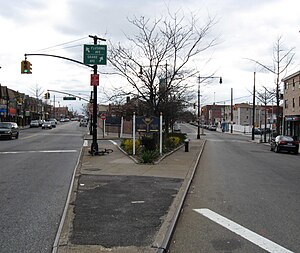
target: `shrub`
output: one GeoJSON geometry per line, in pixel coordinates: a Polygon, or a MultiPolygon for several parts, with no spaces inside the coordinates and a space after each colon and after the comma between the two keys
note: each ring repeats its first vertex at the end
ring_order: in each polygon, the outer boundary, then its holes
{"type": "Polygon", "coordinates": [[[143,146],[145,150],[149,150],[153,151],[155,150],[157,145],[156,146],[156,142],[155,138],[148,136],[143,136],[141,141],[143,146]]]}
{"type": "Polygon", "coordinates": [[[166,145],[168,147],[166,148],[173,149],[179,146],[181,142],[181,139],[179,137],[171,136],[172,137],[168,137],[166,141],[166,145]]]}
{"type": "Polygon", "coordinates": [[[170,133],[166,135],[166,138],[171,137],[176,137],[180,138],[180,142],[184,142],[184,141],[187,137],[185,133],[170,133]]]}
{"type": "MultiPolygon", "coordinates": [[[[133,154],[133,140],[131,139],[124,139],[122,143],[121,142],[121,147],[129,154],[133,154]]],[[[135,142],[136,151],[137,150],[139,150],[141,144],[140,140],[137,139],[135,142]]]]}
{"type": "Polygon", "coordinates": [[[156,150],[144,150],[141,154],[141,162],[144,163],[153,163],[159,156],[159,152],[156,150]]]}

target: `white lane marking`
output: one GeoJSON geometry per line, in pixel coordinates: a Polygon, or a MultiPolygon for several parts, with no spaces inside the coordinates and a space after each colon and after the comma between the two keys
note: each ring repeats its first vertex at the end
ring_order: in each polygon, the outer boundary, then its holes
{"type": "Polygon", "coordinates": [[[286,249],[270,240],[263,237],[246,228],[245,228],[238,224],[214,212],[209,209],[204,208],[202,209],[192,209],[195,211],[224,227],[242,237],[248,240],[253,243],[269,252],[276,253],[293,253],[293,252],[287,249],[286,249]]]}
{"type": "Polygon", "coordinates": [[[41,150],[37,150],[39,151],[14,151],[0,152],[0,154],[16,154],[33,153],[74,153],[78,151],[76,150],[43,150],[45,151],[41,150]]]}
{"type": "Polygon", "coordinates": [[[84,140],[83,146],[86,147],[88,146],[88,140],[84,140]]]}
{"type": "Polygon", "coordinates": [[[249,141],[245,140],[227,140],[213,139],[207,139],[208,141],[213,142],[225,142],[240,143],[247,143],[248,145],[249,141]]]}
{"type": "Polygon", "coordinates": [[[140,204],[145,203],[145,201],[131,201],[132,204],[140,204]]]}

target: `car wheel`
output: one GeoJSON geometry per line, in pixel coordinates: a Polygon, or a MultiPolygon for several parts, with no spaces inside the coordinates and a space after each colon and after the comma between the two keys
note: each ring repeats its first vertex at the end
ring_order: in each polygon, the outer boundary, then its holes
{"type": "Polygon", "coordinates": [[[19,135],[19,133],[17,133],[15,138],[18,139],[19,135]]]}
{"type": "Polygon", "coordinates": [[[278,146],[276,146],[275,152],[278,153],[280,152],[280,150],[278,146]]]}
{"type": "Polygon", "coordinates": [[[298,155],[298,150],[297,148],[294,152],[295,155],[298,155]]]}

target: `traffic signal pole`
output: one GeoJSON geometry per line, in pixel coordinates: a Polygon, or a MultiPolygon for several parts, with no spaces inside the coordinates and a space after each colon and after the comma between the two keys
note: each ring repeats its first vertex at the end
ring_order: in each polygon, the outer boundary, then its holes
{"type": "MultiPolygon", "coordinates": [[[[93,119],[92,123],[93,125],[93,129],[92,134],[93,132],[93,138],[91,146],[91,154],[94,155],[98,155],[99,153],[98,145],[97,140],[97,86],[95,86],[97,85],[93,86],[93,119]]],[[[97,74],[97,65],[94,65],[94,74],[97,74]]],[[[94,38],[94,44],[97,44],[97,38],[94,38]]]]}
{"type": "MultiPolygon", "coordinates": [[[[99,152],[97,140],[97,85],[93,85],[93,118],[92,126],[93,132],[93,137],[90,151],[91,155],[99,155],[99,152]]],[[[93,68],[93,71],[94,75],[97,75],[97,64],[93,65],[89,65],[73,59],[56,55],[46,54],[25,54],[25,61],[22,61],[21,66],[21,72],[24,73],[23,70],[25,69],[24,64],[25,66],[26,57],[29,56],[43,56],[54,57],[70,61],[87,66],[93,68]]],[[[97,45],[98,40],[101,41],[106,41],[105,39],[94,36],[89,35],[90,38],[93,38],[94,42],[94,45],[97,45]]],[[[31,63],[29,67],[29,71],[31,74],[31,63]]],[[[105,66],[106,64],[106,54],[105,56],[105,66]]],[[[106,52],[106,47],[105,49],[105,54],[106,52]]]]}
{"type": "MultiPolygon", "coordinates": [[[[99,150],[97,140],[97,85],[94,85],[93,88],[93,118],[92,122],[93,128],[92,126],[93,131],[92,132],[93,136],[90,153],[93,155],[97,155],[99,154],[99,150]]],[[[97,45],[97,41],[99,40],[101,41],[105,41],[107,40],[97,37],[96,35],[94,36],[89,35],[90,38],[93,38],[94,42],[94,45],[97,45]]],[[[97,73],[97,65],[93,65],[94,71],[95,76],[97,73]]]]}

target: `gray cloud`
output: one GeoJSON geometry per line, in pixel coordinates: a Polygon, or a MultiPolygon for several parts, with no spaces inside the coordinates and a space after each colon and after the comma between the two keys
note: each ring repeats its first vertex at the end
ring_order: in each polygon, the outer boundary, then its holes
{"type": "Polygon", "coordinates": [[[6,18],[11,19],[15,21],[23,22],[27,23],[28,18],[29,18],[26,14],[26,10],[33,10],[38,12],[40,10],[44,8],[45,8],[45,2],[37,0],[25,0],[27,1],[21,0],[16,0],[12,1],[0,0],[0,7],[1,5],[0,12],[0,16],[2,16],[6,18]]]}

